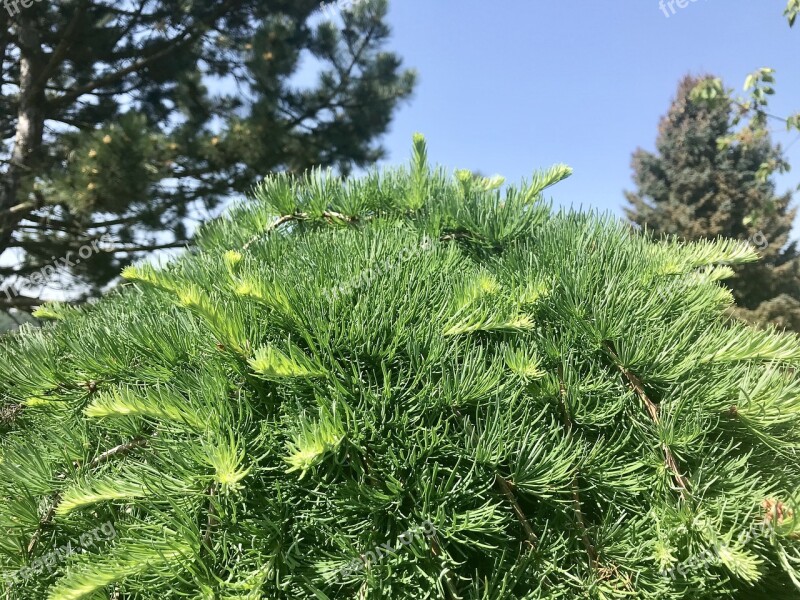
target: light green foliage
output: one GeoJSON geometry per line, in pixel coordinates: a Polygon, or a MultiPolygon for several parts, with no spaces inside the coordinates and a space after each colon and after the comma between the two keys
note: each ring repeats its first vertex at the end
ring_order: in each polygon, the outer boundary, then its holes
{"type": "MultiPolygon", "coordinates": [[[[769,120],[782,122],[786,130],[792,132],[800,132],[800,112],[784,117],[777,116],[769,112],[769,100],[775,93],[775,70],[768,67],[761,67],[747,76],[743,88],[747,96],[741,97],[734,90],[726,88],[720,78],[703,78],[692,95],[692,101],[719,102],[730,102],[736,109],[734,125],[743,125],[740,130],[720,138],[718,142],[721,149],[728,149],[735,144],[746,146],[757,144],[770,136],[769,120]]],[[[763,163],[758,170],[760,180],[765,181],[774,173],[784,173],[790,170],[790,165],[781,157],[776,157],[763,163]]],[[[790,27],[794,27],[797,17],[800,12],[800,0],[788,0],[784,14],[790,27]]]]}
{"type": "Polygon", "coordinates": [[[0,394],[5,408],[15,412],[0,440],[0,561],[5,597],[23,599],[301,599],[378,598],[403,600],[798,598],[800,544],[796,532],[800,391],[798,338],[732,323],[724,316],[732,297],[719,284],[734,264],[755,260],[748,246],[728,241],[655,244],[612,218],[549,210],[541,191],[570,173],[564,166],[545,171],[517,188],[463,173],[453,178],[428,166],[424,139],[416,137],[412,166],[342,182],[322,171],[300,178],[273,176],[257,189],[256,198],[204,228],[195,251],[164,268],[137,267],[124,271],[131,283],[91,308],[43,311],[56,320],[41,330],[27,328],[0,341],[0,394]],[[117,536],[31,575],[38,559],[105,522],[112,522],[117,536]],[[379,551],[430,521],[432,534],[412,536],[399,551],[379,551]],[[344,282],[356,282],[345,295],[329,293],[344,282]]]}
{"type": "Polygon", "coordinates": [[[797,17],[800,12],[800,0],[788,0],[787,7],[785,11],[785,16],[786,16],[790,26],[794,26],[797,17]]]}

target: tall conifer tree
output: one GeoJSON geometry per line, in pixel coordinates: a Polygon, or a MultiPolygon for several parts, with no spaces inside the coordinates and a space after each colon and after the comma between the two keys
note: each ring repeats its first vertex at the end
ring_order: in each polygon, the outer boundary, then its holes
{"type": "Polygon", "coordinates": [[[742,142],[724,143],[734,129],[735,110],[729,97],[720,95],[712,101],[698,101],[692,96],[703,80],[687,76],[680,84],[675,100],[660,124],[655,153],[638,149],[633,158],[634,180],[638,190],[625,194],[631,206],[626,211],[630,220],[658,236],[669,235],[688,240],[713,239],[721,236],[752,242],[763,258],[761,262],[737,267],[736,276],[729,281],[738,305],[737,314],[751,321],[774,324],[800,331],[800,265],[796,244],[789,238],[796,212],[790,204],[791,194],[777,195],[774,182],[761,176],[764,166],[781,160],[780,149],[770,143],[768,136],[742,142]]]}

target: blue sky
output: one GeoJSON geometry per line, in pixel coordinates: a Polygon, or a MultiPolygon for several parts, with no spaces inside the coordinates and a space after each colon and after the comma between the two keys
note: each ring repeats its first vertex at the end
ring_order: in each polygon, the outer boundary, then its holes
{"type": "MultiPolygon", "coordinates": [[[[421,130],[428,138],[432,159],[449,167],[476,169],[488,175],[499,173],[516,182],[537,168],[564,161],[575,168],[575,176],[551,190],[553,198],[560,205],[609,210],[621,214],[623,190],[632,188],[630,158],[636,147],[653,148],[659,118],[666,112],[681,77],[688,72],[720,75],[730,87],[740,90],[747,74],[764,65],[777,68],[778,92],[772,104],[774,113],[787,115],[800,109],[800,27],[790,29],[782,15],[787,0],[696,0],[667,18],[659,7],[659,0],[502,0],[490,3],[476,0],[392,0],[390,18],[394,36],[390,46],[419,71],[420,81],[414,100],[400,111],[383,141],[389,152],[387,163],[405,162],[410,150],[412,132],[421,130]]],[[[796,186],[800,179],[800,141],[792,146],[789,155],[796,170],[779,181],[782,189],[796,186]]],[[[795,141],[776,122],[777,140],[787,145],[795,141]]]]}

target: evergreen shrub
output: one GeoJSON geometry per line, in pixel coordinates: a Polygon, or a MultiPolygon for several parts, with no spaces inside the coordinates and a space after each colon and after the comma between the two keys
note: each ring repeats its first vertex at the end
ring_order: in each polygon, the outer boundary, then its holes
{"type": "Polygon", "coordinates": [[[124,270],[129,283],[92,307],[43,306],[37,315],[55,321],[40,329],[28,327],[0,341],[0,495],[0,568],[5,599],[354,599],[799,598],[800,553],[796,516],[800,342],[793,335],[748,327],[725,316],[733,298],[719,282],[737,265],[758,259],[743,241],[654,242],[614,218],[551,209],[542,192],[571,173],[559,165],[516,187],[459,170],[452,178],[429,166],[423,138],[416,136],[412,165],[343,182],[326,172],[268,177],[248,202],[203,229],[193,250],[165,267],[139,266],[124,270]]]}

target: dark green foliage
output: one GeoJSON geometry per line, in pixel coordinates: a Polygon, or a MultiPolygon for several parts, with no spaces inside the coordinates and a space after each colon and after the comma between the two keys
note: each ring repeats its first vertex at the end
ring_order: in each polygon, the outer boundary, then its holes
{"type": "Polygon", "coordinates": [[[795,536],[797,469],[800,342],[793,336],[732,323],[723,315],[733,298],[717,281],[731,274],[727,266],[755,260],[752,249],[735,241],[655,244],[610,218],[548,210],[541,192],[570,173],[558,166],[502,193],[500,182],[461,172],[452,180],[426,164],[424,141],[417,137],[412,171],[393,170],[342,183],[325,172],[268,178],[254,200],[204,228],[195,251],[164,269],[131,267],[123,274],[133,282],[91,308],[46,306],[38,314],[58,322],[41,330],[27,329],[2,340],[0,390],[6,410],[16,411],[0,444],[0,562],[9,598],[387,599],[797,598],[800,541],[795,536]],[[112,523],[115,536],[100,536],[84,554],[60,558],[42,574],[8,584],[13,576],[74,539],[112,523]]]}
{"type": "Polygon", "coordinates": [[[642,150],[637,151],[633,158],[634,176],[637,192],[625,194],[632,207],[626,210],[630,220],[658,236],[668,235],[687,240],[714,239],[721,236],[751,242],[763,257],[760,262],[737,267],[735,276],[729,283],[738,306],[737,314],[749,321],[773,323],[778,326],[800,331],[800,263],[796,246],[789,238],[796,211],[790,205],[791,195],[776,196],[775,185],[764,175],[764,166],[781,161],[780,150],[771,145],[768,136],[733,142],[732,135],[737,112],[730,99],[721,94],[712,102],[693,98],[693,92],[703,80],[688,77],[680,84],[675,101],[660,125],[655,154],[642,150]]]}
{"type": "Polygon", "coordinates": [[[385,154],[377,139],[384,134],[398,105],[411,96],[416,74],[403,68],[398,56],[388,51],[387,1],[365,0],[326,19],[317,0],[77,0],[33,3],[12,16],[0,9],[0,140],[0,255],[15,252],[13,266],[0,267],[0,289],[15,286],[20,293],[0,291],[0,310],[13,306],[29,309],[41,283],[26,280],[44,266],[76,253],[81,247],[108,233],[114,242],[107,250],[68,268],[46,282],[50,288],[65,288],[72,296],[97,295],[126,265],[154,248],[186,246],[199,222],[216,213],[218,204],[252,187],[262,175],[275,171],[301,173],[315,165],[333,166],[343,173],[371,164],[385,154]]]}

